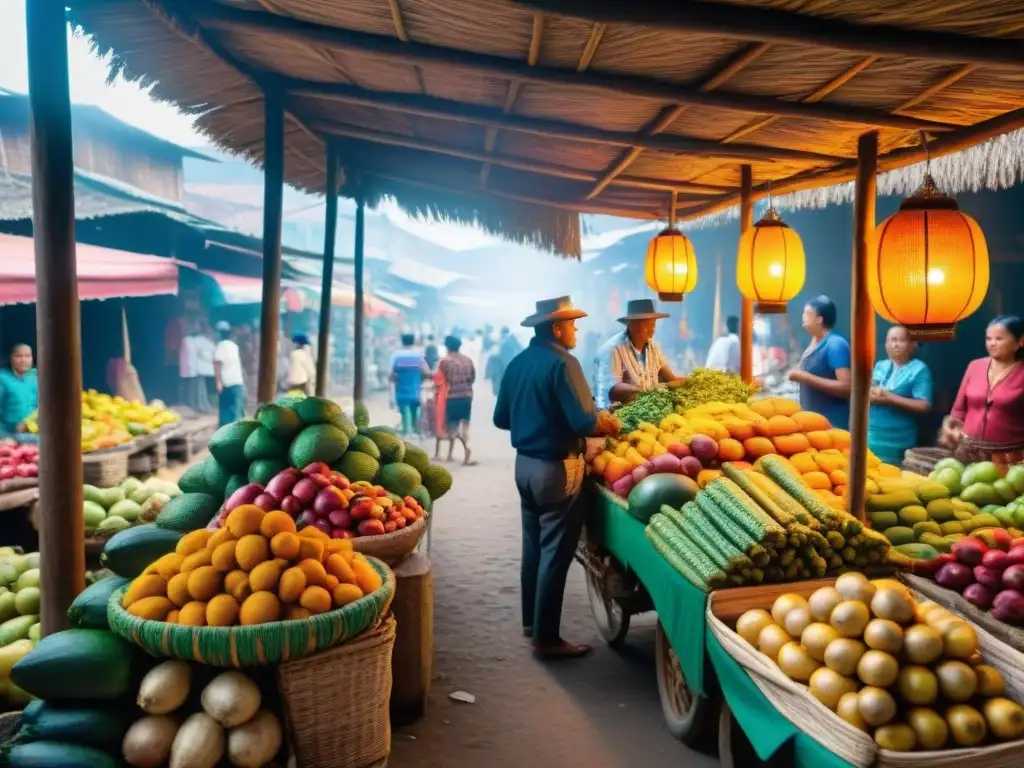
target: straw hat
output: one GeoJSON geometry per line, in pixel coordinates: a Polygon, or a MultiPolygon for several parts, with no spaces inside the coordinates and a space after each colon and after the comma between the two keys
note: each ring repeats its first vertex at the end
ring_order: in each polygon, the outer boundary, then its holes
{"type": "Polygon", "coordinates": [[[521,325],[525,327],[535,327],[545,323],[579,319],[588,316],[587,313],[573,307],[570,296],[564,296],[553,299],[547,299],[536,302],[536,312],[522,321],[521,325]]]}
{"type": "Polygon", "coordinates": [[[618,322],[625,324],[631,320],[661,319],[670,317],[669,314],[657,312],[651,299],[638,299],[627,302],[627,313],[625,316],[618,318],[618,322]]]}

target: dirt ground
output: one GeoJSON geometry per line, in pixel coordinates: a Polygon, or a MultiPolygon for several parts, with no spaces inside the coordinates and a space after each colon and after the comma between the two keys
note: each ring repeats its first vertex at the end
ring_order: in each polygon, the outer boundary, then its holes
{"type": "MultiPolygon", "coordinates": [[[[589,659],[545,665],[532,659],[528,640],[521,637],[519,597],[520,515],[513,477],[514,455],[506,435],[490,425],[494,399],[488,389],[478,388],[473,415],[473,447],[478,466],[452,466],[454,488],[438,505],[429,553],[434,568],[436,668],[426,718],[393,732],[392,768],[521,768],[606,768],[714,766],[718,760],[693,752],[674,740],[663,727],[654,666],[654,614],[635,617],[624,652],[615,652],[603,644],[591,620],[582,568],[575,563],[570,572],[563,619],[564,638],[593,645],[596,651],[589,659]],[[456,690],[475,695],[476,703],[466,704],[448,698],[456,690]]],[[[383,421],[387,402],[379,401],[370,409],[378,421],[383,421]]]]}

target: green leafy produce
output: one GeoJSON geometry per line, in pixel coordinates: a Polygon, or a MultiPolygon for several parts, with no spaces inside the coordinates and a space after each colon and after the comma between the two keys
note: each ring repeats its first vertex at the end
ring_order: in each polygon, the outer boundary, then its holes
{"type": "Polygon", "coordinates": [[[658,425],[662,419],[672,413],[675,405],[672,392],[666,388],[659,387],[655,389],[637,394],[630,402],[615,412],[621,423],[623,432],[630,432],[636,429],[640,422],[646,422],[651,424],[658,425]]]}
{"type": "Polygon", "coordinates": [[[757,390],[756,386],[744,382],[739,376],[719,371],[698,368],[681,383],[670,389],[677,412],[681,413],[686,410],[712,402],[733,403],[746,403],[757,390]]]}

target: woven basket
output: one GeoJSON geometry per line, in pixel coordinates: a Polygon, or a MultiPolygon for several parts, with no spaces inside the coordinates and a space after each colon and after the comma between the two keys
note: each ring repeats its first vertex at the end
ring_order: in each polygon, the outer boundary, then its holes
{"type": "Polygon", "coordinates": [[[925,476],[929,474],[941,459],[953,456],[952,452],[944,448],[932,447],[920,447],[909,449],[905,453],[902,468],[925,476]]]}
{"type": "Polygon", "coordinates": [[[277,676],[286,717],[299,764],[304,768],[365,768],[385,765],[390,752],[390,735],[389,704],[392,680],[391,663],[397,622],[389,617],[377,627],[350,641],[318,654],[280,665],[277,676]],[[325,692],[330,692],[330,701],[325,704],[325,692]]]}
{"type": "Polygon", "coordinates": [[[427,516],[423,516],[402,530],[387,534],[372,536],[358,537],[352,540],[354,549],[368,556],[374,557],[383,561],[389,565],[395,565],[403,560],[416,549],[427,528],[427,516]]]}
{"type": "Polygon", "coordinates": [[[129,614],[121,605],[126,586],[112,594],[108,607],[108,619],[112,632],[138,645],[154,656],[175,658],[220,667],[244,667],[274,664],[300,658],[332,647],[357,635],[376,623],[388,610],[394,594],[395,578],[391,569],[373,558],[368,559],[383,579],[383,584],[377,591],[341,608],[303,620],[283,621],[247,626],[217,627],[194,627],[140,619],[129,614]]]}
{"type": "MultiPolygon", "coordinates": [[[[1020,768],[1024,763],[1024,740],[983,747],[909,753],[880,749],[871,737],[843,720],[812,696],[806,687],[791,680],[766,656],[747,643],[721,619],[715,604],[718,592],[711,592],[706,617],[708,627],[725,650],[748,674],[775,709],[795,726],[837,756],[859,768],[1020,768]]],[[[1024,656],[990,635],[983,629],[975,627],[980,650],[986,662],[999,670],[1005,679],[1008,695],[1017,702],[1024,698],[1024,656]]],[[[775,596],[784,592],[789,585],[782,584],[774,594],[767,594],[763,603],[753,607],[770,608],[775,596]]]]}
{"type": "Polygon", "coordinates": [[[109,452],[86,454],[83,460],[83,483],[105,488],[116,486],[129,476],[129,461],[130,449],[114,449],[109,452]]]}

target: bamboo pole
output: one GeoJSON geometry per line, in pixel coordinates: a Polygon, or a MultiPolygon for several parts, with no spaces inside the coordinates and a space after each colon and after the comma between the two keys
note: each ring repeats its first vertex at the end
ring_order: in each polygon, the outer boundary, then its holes
{"type": "Polygon", "coordinates": [[[65,5],[58,0],[32,0],[26,9],[35,263],[37,279],[37,354],[40,455],[39,483],[41,579],[41,618],[43,635],[68,627],[67,608],[83,588],[85,571],[81,437],[81,400],[82,378],[80,316],[77,279],[74,206],[74,174],[65,5]]]}
{"type": "Polygon", "coordinates": [[[354,260],[354,372],[353,395],[355,401],[362,401],[365,396],[364,353],[364,328],[365,314],[364,281],[365,219],[365,203],[361,193],[357,198],[355,223],[354,260]]]}
{"type": "Polygon", "coordinates": [[[847,510],[861,521],[865,518],[864,503],[866,473],[868,412],[872,370],[875,357],[875,315],[868,296],[867,273],[875,225],[876,185],[878,152],[878,133],[873,131],[863,134],[858,141],[858,162],[854,206],[854,231],[852,279],[851,323],[852,335],[850,413],[850,448],[849,481],[847,488],[847,510]]]}
{"type": "Polygon", "coordinates": [[[264,100],[265,113],[264,168],[263,267],[258,398],[261,403],[271,402],[276,397],[282,257],[281,249],[283,204],[284,142],[284,113],[280,99],[275,94],[267,93],[264,100]]]}
{"type": "Polygon", "coordinates": [[[318,338],[318,348],[315,392],[318,397],[327,397],[331,354],[330,339],[333,278],[338,207],[338,183],[339,161],[336,144],[328,142],[327,149],[325,231],[318,338]]]}
{"type": "MultiPolygon", "coordinates": [[[[740,374],[743,381],[750,383],[753,379],[753,334],[754,312],[753,301],[743,295],[741,299],[740,337],[740,374]]],[[[742,165],[741,170],[740,228],[740,237],[753,225],[752,169],[750,165],[742,165]]]]}

